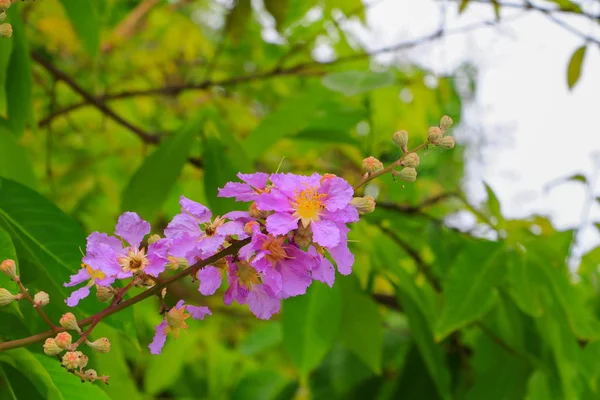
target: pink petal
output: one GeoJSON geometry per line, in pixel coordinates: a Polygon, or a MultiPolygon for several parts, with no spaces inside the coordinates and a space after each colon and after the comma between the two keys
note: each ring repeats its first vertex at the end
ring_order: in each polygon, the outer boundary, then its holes
{"type": "Polygon", "coordinates": [[[197,219],[200,223],[209,222],[212,218],[212,212],[205,206],[197,202],[193,201],[189,199],[184,196],[181,196],[179,201],[182,211],[187,213],[191,215],[197,219]]]}
{"type": "Polygon", "coordinates": [[[238,173],[237,176],[243,181],[247,183],[253,187],[259,189],[264,189],[266,185],[269,178],[269,174],[260,172],[250,174],[246,174],[238,173]]]}
{"type": "Polygon", "coordinates": [[[213,295],[221,285],[222,281],[222,272],[220,269],[213,266],[206,266],[198,271],[197,276],[200,282],[199,289],[200,293],[206,296],[213,295]]]}
{"type": "Polygon", "coordinates": [[[166,331],[167,327],[167,323],[164,319],[156,328],[156,332],[152,342],[150,343],[149,347],[151,354],[157,355],[161,353],[166,341],[166,337],[167,335],[166,331]]]}
{"type": "Polygon", "coordinates": [[[293,230],[298,228],[298,219],[287,213],[281,213],[277,212],[267,217],[266,223],[267,231],[272,234],[277,236],[284,235],[293,230]]]}
{"type": "Polygon", "coordinates": [[[79,284],[85,281],[86,281],[90,280],[90,276],[86,268],[82,268],[75,274],[70,276],[70,280],[69,283],[65,283],[64,286],[67,287],[71,287],[79,284]]]}
{"type": "Polygon", "coordinates": [[[351,185],[345,180],[338,177],[324,180],[319,192],[327,194],[325,201],[326,210],[333,211],[345,208],[349,204],[353,197],[354,191],[351,185]]]}
{"type": "Polygon", "coordinates": [[[251,201],[255,200],[258,195],[254,189],[250,185],[242,183],[236,182],[229,182],[222,188],[218,188],[218,197],[234,198],[238,201],[251,201]]]}
{"type": "Polygon", "coordinates": [[[208,307],[200,306],[191,306],[187,305],[187,311],[191,314],[192,318],[196,319],[203,320],[206,315],[213,315],[208,307]]]}
{"type": "Polygon", "coordinates": [[[280,310],[281,304],[280,300],[270,295],[264,290],[263,285],[258,284],[253,286],[252,290],[248,296],[248,305],[250,310],[257,318],[267,320],[274,314],[278,313],[280,310]]]}
{"type": "Polygon", "coordinates": [[[124,212],[119,218],[116,227],[115,234],[119,236],[129,243],[133,248],[139,248],[140,244],[145,236],[150,233],[151,227],[149,223],[145,221],[135,212],[124,212]]]}
{"type": "Polygon", "coordinates": [[[259,210],[266,211],[293,212],[293,209],[290,202],[290,198],[281,192],[273,188],[270,193],[264,193],[258,196],[256,200],[256,204],[259,210]]]}
{"type": "Polygon", "coordinates": [[[333,222],[325,220],[319,221],[313,221],[311,224],[313,235],[313,241],[322,246],[327,248],[336,246],[340,241],[340,233],[337,225],[333,222]]]}
{"type": "Polygon", "coordinates": [[[193,236],[201,236],[203,232],[200,227],[198,222],[195,218],[188,214],[178,214],[173,217],[172,221],[168,224],[164,231],[166,238],[173,238],[178,237],[186,233],[193,236]]]}
{"type": "Polygon", "coordinates": [[[89,286],[85,286],[71,293],[71,295],[65,301],[66,304],[70,307],[74,307],[78,305],[79,301],[87,297],[90,293],[90,288],[89,286]]]}

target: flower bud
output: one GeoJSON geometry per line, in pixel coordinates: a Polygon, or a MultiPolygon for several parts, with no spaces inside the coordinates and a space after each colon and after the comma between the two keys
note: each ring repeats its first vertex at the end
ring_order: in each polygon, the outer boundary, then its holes
{"type": "MultiPolygon", "coordinates": [[[[244,226],[244,232],[249,235],[252,235],[256,230],[260,231],[260,227],[258,222],[256,221],[248,221],[244,226]]],[[[252,210],[250,213],[252,217],[252,210]]]]}
{"type": "Polygon", "coordinates": [[[400,171],[392,171],[393,175],[398,177],[403,180],[407,182],[413,182],[415,181],[417,177],[417,173],[415,169],[416,168],[409,167],[405,167],[407,168],[404,168],[400,171]]]}
{"type": "Polygon", "coordinates": [[[0,24],[0,37],[6,38],[10,38],[12,35],[13,30],[11,25],[7,23],[3,23],[5,24],[0,24]]]}
{"type": "Polygon", "coordinates": [[[434,144],[438,144],[441,139],[442,139],[443,135],[443,134],[442,130],[438,127],[430,127],[428,131],[428,141],[434,144]]]}
{"type": "Polygon", "coordinates": [[[384,167],[381,161],[380,161],[374,157],[370,156],[370,157],[364,159],[362,163],[362,167],[365,172],[369,173],[373,173],[383,169],[384,167]]]}
{"type": "Polygon", "coordinates": [[[62,365],[68,370],[74,370],[78,368],[79,367],[80,359],[82,353],[78,351],[70,351],[66,353],[65,354],[62,359],[62,365]]]}
{"type": "Polygon", "coordinates": [[[148,245],[152,244],[160,240],[161,239],[160,235],[156,234],[152,234],[148,239],[148,245]]]}
{"type": "Polygon", "coordinates": [[[90,369],[86,371],[85,370],[84,377],[87,381],[92,382],[96,381],[98,379],[98,375],[96,371],[92,369],[90,369]]]}
{"type": "Polygon", "coordinates": [[[301,224],[299,224],[299,228],[296,231],[293,238],[295,244],[301,247],[308,247],[312,242],[313,237],[312,232],[311,226],[305,227],[301,224]]]}
{"type": "Polygon", "coordinates": [[[61,326],[67,329],[76,331],[77,333],[81,334],[82,332],[80,328],[77,323],[77,321],[75,317],[72,313],[66,313],[60,318],[59,322],[61,326]]]}
{"type": "Polygon", "coordinates": [[[332,179],[338,176],[334,175],[336,174],[326,173],[321,177],[320,182],[322,184],[327,180],[332,179]]]}
{"type": "Polygon", "coordinates": [[[0,288],[0,306],[5,306],[10,304],[21,299],[22,295],[21,294],[13,295],[10,291],[6,290],[8,289],[0,288]]]}
{"type": "Polygon", "coordinates": [[[365,196],[363,197],[354,197],[350,204],[355,207],[360,214],[372,213],[375,209],[376,202],[372,196],[365,196]]]}
{"type": "Polygon", "coordinates": [[[11,5],[11,0],[0,0],[0,10],[4,11],[4,10],[8,9],[11,5]]]}
{"type": "Polygon", "coordinates": [[[445,149],[452,149],[455,145],[455,140],[452,136],[448,136],[446,137],[445,137],[440,141],[439,146],[445,149]]]}
{"type": "Polygon", "coordinates": [[[56,345],[63,349],[68,349],[71,345],[72,341],[72,337],[69,333],[65,332],[62,332],[58,333],[54,340],[55,340],[56,345]]]}
{"type": "Polygon", "coordinates": [[[408,139],[408,132],[404,130],[402,130],[394,133],[392,138],[395,143],[405,152],[407,151],[408,139]]]}
{"type": "Polygon", "coordinates": [[[41,291],[37,293],[34,297],[34,301],[36,305],[36,306],[41,307],[48,305],[50,301],[49,296],[46,292],[41,291]]]}
{"type": "Polygon", "coordinates": [[[192,315],[186,314],[186,310],[187,310],[186,306],[182,306],[184,307],[178,308],[174,307],[169,310],[166,315],[166,319],[168,327],[169,327],[173,330],[175,335],[177,335],[177,331],[182,328],[184,329],[188,327],[187,322],[186,324],[185,320],[192,315]]]}
{"type": "Polygon", "coordinates": [[[93,349],[101,353],[108,353],[110,350],[111,346],[110,342],[108,338],[104,337],[104,338],[97,339],[97,340],[93,342],[87,341],[86,344],[93,349]]]}
{"type": "Polygon", "coordinates": [[[269,214],[267,211],[263,211],[258,209],[256,202],[254,202],[250,205],[249,209],[249,213],[252,218],[258,219],[262,219],[266,218],[269,214]]]}
{"type": "Polygon", "coordinates": [[[441,118],[439,127],[440,127],[441,130],[444,131],[451,127],[453,123],[453,122],[452,118],[446,115],[441,118]]]}
{"type": "Polygon", "coordinates": [[[420,160],[419,156],[415,153],[407,153],[402,161],[402,165],[406,167],[410,167],[414,168],[418,166],[420,162],[420,160]]]}
{"type": "Polygon", "coordinates": [[[64,349],[59,346],[58,346],[54,338],[47,338],[43,346],[44,352],[44,353],[49,356],[54,356],[60,354],[63,350],[64,349]]]}
{"type": "Polygon", "coordinates": [[[114,292],[112,288],[110,287],[106,287],[98,285],[96,285],[96,298],[101,302],[109,302],[114,296],[114,292]]]}
{"type": "Polygon", "coordinates": [[[8,259],[3,261],[0,265],[0,271],[14,280],[17,280],[18,276],[16,274],[16,265],[14,261],[15,260],[8,259]]]}
{"type": "Polygon", "coordinates": [[[6,18],[7,16],[5,12],[3,11],[1,12],[0,13],[0,22],[3,22],[6,18]]]}
{"type": "Polygon", "coordinates": [[[85,368],[87,365],[89,361],[89,357],[84,354],[80,352],[79,367],[81,369],[85,368]]]}

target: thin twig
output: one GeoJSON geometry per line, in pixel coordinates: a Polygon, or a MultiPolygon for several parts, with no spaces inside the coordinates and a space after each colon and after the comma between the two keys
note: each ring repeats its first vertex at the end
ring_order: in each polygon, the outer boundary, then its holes
{"type": "Polygon", "coordinates": [[[55,325],[43,310],[41,306],[37,304],[28,292],[28,291],[22,283],[19,277],[15,280],[19,287],[21,293],[26,300],[31,303],[33,307],[40,316],[46,323],[51,329],[51,333],[57,332],[59,328],[55,325]]]}

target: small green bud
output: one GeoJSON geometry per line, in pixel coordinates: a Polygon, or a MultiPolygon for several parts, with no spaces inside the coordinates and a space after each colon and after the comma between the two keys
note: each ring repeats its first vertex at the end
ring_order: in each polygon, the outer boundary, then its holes
{"type": "Polygon", "coordinates": [[[439,144],[439,146],[445,149],[452,149],[455,145],[455,140],[452,136],[448,136],[443,138],[442,138],[439,144]]]}
{"type": "Polygon", "coordinates": [[[407,152],[408,138],[408,132],[404,130],[400,130],[402,131],[398,131],[393,134],[393,139],[396,144],[405,152],[407,152]]]}
{"type": "Polygon", "coordinates": [[[0,271],[11,278],[12,279],[17,281],[18,277],[16,274],[16,265],[14,261],[15,260],[8,259],[3,261],[0,265],[0,271]]]}
{"type": "Polygon", "coordinates": [[[0,37],[6,38],[10,38],[12,36],[13,30],[11,25],[7,23],[3,23],[5,24],[0,24],[0,37]]]}
{"type": "Polygon", "coordinates": [[[418,166],[420,162],[420,160],[419,156],[415,153],[407,153],[402,161],[402,165],[406,167],[412,167],[414,168],[418,166]]]}
{"type": "Polygon", "coordinates": [[[398,177],[403,180],[407,182],[415,182],[417,177],[417,173],[415,169],[416,168],[409,167],[405,167],[407,168],[404,168],[400,171],[392,171],[393,175],[398,177]]]}
{"type": "Polygon", "coordinates": [[[47,338],[43,346],[44,353],[49,356],[55,356],[61,353],[64,349],[59,346],[58,346],[54,338],[47,338]]]}
{"type": "Polygon", "coordinates": [[[446,131],[448,129],[452,126],[453,122],[452,118],[446,115],[441,118],[439,127],[442,131],[446,131]]]}
{"type": "Polygon", "coordinates": [[[10,304],[21,299],[22,295],[21,294],[13,295],[10,291],[6,290],[8,289],[0,288],[0,306],[5,306],[10,304]]]}
{"type": "Polygon", "coordinates": [[[101,302],[107,302],[111,300],[114,296],[114,289],[111,287],[106,287],[98,285],[96,285],[96,298],[101,302]]]}
{"type": "Polygon", "coordinates": [[[93,349],[101,353],[106,353],[110,352],[111,344],[108,338],[104,337],[97,340],[93,342],[87,341],[86,344],[93,349]]]}
{"type": "Polygon", "coordinates": [[[430,127],[428,131],[428,139],[430,143],[437,144],[439,143],[443,136],[443,134],[442,130],[438,127],[430,127]]]}
{"type": "Polygon", "coordinates": [[[370,157],[364,159],[362,163],[362,167],[365,172],[369,173],[373,173],[383,169],[384,167],[381,161],[374,157],[370,156],[370,157]]]}
{"type": "Polygon", "coordinates": [[[365,196],[363,197],[354,197],[350,204],[358,210],[359,214],[372,213],[375,209],[376,202],[372,196],[365,196]]]}
{"type": "Polygon", "coordinates": [[[37,293],[34,297],[34,301],[37,307],[43,307],[49,304],[50,298],[49,300],[49,295],[45,292],[42,291],[37,293]]]}

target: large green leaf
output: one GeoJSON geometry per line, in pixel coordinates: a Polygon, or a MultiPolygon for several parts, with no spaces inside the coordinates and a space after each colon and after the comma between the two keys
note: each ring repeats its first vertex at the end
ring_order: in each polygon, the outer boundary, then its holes
{"type": "Polygon", "coordinates": [[[348,96],[352,96],[357,94],[364,93],[382,87],[393,85],[396,81],[394,73],[390,71],[384,72],[358,71],[345,71],[341,72],[337,72],[326,75],[322,80],[324,86],[332,90],[340,92],[348,96]]]}
{"type": "Polygon", "coordinates": [[[494,217],[496,225],[501,229],[503,229],[505,224],[504,218],[501,212],[501,208],[500,203],[497,197],[491,187],[486,183],[484,184],[488,198],[487,201],[487,207],[492,217],[494,217]]]}
{"type": "Polygon", "coordinates": [[[199,131],[202,119],[198,116],[188,122],[172,137],[163,141],[155,151],[146,158],[132,177],[128,185],[123,192],[121,210],[126,211],[135,211],[144,218],[154,220],[175,183],[187,161],[193,143],[199,131]]]}
{"type": "Polygon", "coordinates": [[[283,338],[283,335],[281,323],[276,321],[272,321],[260,326],[244,339],[240,346],[240,351],[244,354],[249,355],[254,355],[273,347],[281,343],[283,338]]]}
{"type": "Polygon", "coordinates": [[[461,252],[453,264],[451,270],[444,287],[444,306],[436,330],[436,340],[440,341],[453,331],[479,318],[489,311],[496,300],[496,293],[494,289],[500,282],[503,270],[498,262],[498,253],[501,243],[481,241],[469,245],[461,252]]]}
{"type": "Polygon", "coordinates": [[[572,55],[569,62],[567,72],[567,82],[570,90],[576,85],[580,78],[581,74],[582,64],[584,60],[587,48],[587,46],[583,45],[577,49],[572,55]]]}
{"type": "Polygon", "coordinates": [[[8,76],[7,72],[9,64],[12,51],[13,40],[0,40],[0,112],[4,109],[5,103],[5,93],[6,77],[8,76]]]}
{"type": "Polygon", "coordinates": [[[261,122],[249,135],[243,143],[243,147],[251,160],[257,159],[261,155],[279,140],[284,137],[296,134],[309,125],[314,114],[318,111],[321,104],[327,100],[329,91],[318,85],[310,90],[304,91],[283,101],[276,109],[265,117],[261,122]]]}
{"type": "Polygon", "coordinates": [[[356,278],[352,277],[343,277],[338,279],[337,285],[340,285],[342,289],[342,319],[340,335],[342,343],[353,352],[368,366],[376,373],[380,373],[381,369],[383,342],[383,325],[380,313],[376,304],[370,297],[361,291],[356,278]]]}
{"type": "Polygon", "coordinates": [[[283,344],[303,378],[320,363],[332,346],[340,328],[342,309],[342,297],[337,285],[332,289],[325,285],[315,281],[305,295],[287,299],[284,303],[282,320],[283,328],[283,344]]]}
{"type": "Polygon", "coordinates": [[[31,383],[43,398],[51,400],[107,400],[111,398],[96,385],[90,384],[82,384],[80,379],[69,373],[61,366],[59,361],[55,358],[39,354],[35,354],[23,348],[13,350],[9,353],[0,354],[0,360],[18,370],[28,377],[31,383]]]}
{"type": "Polygon", "coordinates": [[[32,69],[28,43],[25,34],[25,26],[18,12],[19,7],[15,5],[8,10],[13,28],[13,34],[12,39],[13,43],[11,56],[7,72],[7,76],[6,87],[7,113],[12,127],[16,134],[22,134],[25,126],[32,116],[32,69]]]}
{"type": "Polygon", "coordinates": [[[245,375],[240,381],[232,395],[232,399],[239,400],[250,400],[257,399],[272,400],[277,399],[279,395],[289,381],[280,374],[274,371],[266,370],[259,370],[245,375]]]}
{"type": "Polygon", "coordinates": [[[101,20],[99,10],[99,2],[105,0],[93,1],[69,0],[60,0],[68,16],[76,31],[78,36],[87,52],[94,58],[97,53],[100,45],[101,33],[101,20]]]}
{"type": "Polygon", "coordinates": [[[31,161],[29,155],[25,149],[20,146],[17,142],[16,136],[7,131],[0,131],[0,177],[11,179],[33,189],[37,186],[35,177],[31,161]]]}
{"type": "Polygon", "coordinates": [[[234,0],[234,5],[230,12],[228,13],[225,24],[225,33],[230,36],[234,42],[238,42],[245,33],[247,24],[250,20],[252,13],[251,0],[234,0]]]}

